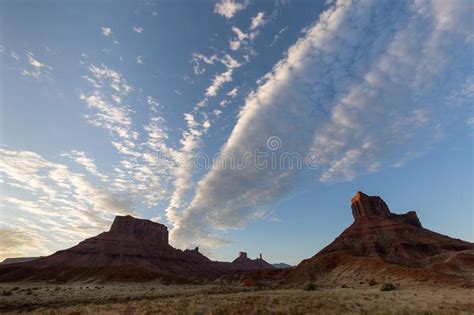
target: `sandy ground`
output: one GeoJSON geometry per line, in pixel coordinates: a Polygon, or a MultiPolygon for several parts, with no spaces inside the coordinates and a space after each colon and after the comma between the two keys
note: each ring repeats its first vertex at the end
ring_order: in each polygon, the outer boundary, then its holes
{"type": "Polygon", "coordinates": [[[419,286],[398,287],[396,291],[380,292],[380,285],[368,286],[319,288],[315,291],[305,291],[299,288],[291,289],[266,289],[246,288],[238,286],[196,285],[172,285],[166,286],[155,283],[131,284],[87,284],[81,283],[62,285],[39,283],[14,283],[12,284],[0,284],[0,314],[13,313],[58,314],[347,314],[474,314],[474,289],[458,287],[434,288],[419,286]]]}

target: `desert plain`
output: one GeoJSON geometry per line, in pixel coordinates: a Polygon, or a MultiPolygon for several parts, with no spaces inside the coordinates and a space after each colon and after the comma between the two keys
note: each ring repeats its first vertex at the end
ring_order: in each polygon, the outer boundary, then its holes
{"type": "Polygon", "coordinates": [[[460,286],[435,287],[431,285],[400,283],[394,282],[396,290],[384,292],[380,290],[382,284],[368,281],[339,286],[319,286],[313,291],[306,291],[301,287],[286,288],[282,287],[247,287],[237,284],[218,285],[214,284],[194,285],[164,285],[157,282],[135,283],[91,283],[55,284],[43,282],[0,284],[0,314],[19,314],[23,313],[46,314],[221,314],[396,314],[474,314],[474,288],[460,286]]]}

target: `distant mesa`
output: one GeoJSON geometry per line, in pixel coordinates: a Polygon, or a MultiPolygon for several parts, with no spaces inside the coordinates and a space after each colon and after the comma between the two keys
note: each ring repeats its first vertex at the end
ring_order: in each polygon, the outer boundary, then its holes
{"type": "Polygon", "coordinates": [[[272,264],[273,268],[278,269],[284,269],[291,268],[292,266],[288,264],[284,263],[274,263],[272,264]]]}
{"type": "Polygon", "coordinates": [[[296,267],[291,270],[286,277],[288,281],[302,281],[320,279],[325,279],[337,282],[344,278],[353,280],[377,277],[384,280],[388,277],[394,277],[398,279],[408,278],[423,281],[429,279],[433,281],[452,282],[472,281],[474,269],[474,244],[439,234],[423,228],[417,215],[414,211],[403,214],[396,214],[392,213],[386,203],[379,196],[369,196],[359,191],[351,200],[351,205],[354,223],[350,226],[330,244],[311,258],[304,260],[296,267]]]}
{"type": "Polygon", "coordinates": [[[261,253],[259,258],[253,260],[247,257],[247,253],[245,252],[240,252],[238,257],[232,262],[232,266],[233,265],[240,270],[252,270],[269,269],[273,269],[274,267],[263,259],[261,253]]]}
{"type": "Polygon", "coordinates": [[[0,261],[0,265],[9,265],[18,263],[22,263],[32,261],[41,258],[41,256],[39,257],[26,257],[8,258],[4,259],[1,263],[0,261]]]}

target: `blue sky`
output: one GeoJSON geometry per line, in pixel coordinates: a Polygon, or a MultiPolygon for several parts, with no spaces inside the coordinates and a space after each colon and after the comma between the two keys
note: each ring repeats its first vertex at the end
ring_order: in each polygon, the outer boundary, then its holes
{"type": "Polygon", "coordinates": [[[179,1],[63,2],[3,1],[0,5],[0,143],[0,257],[45,255],[67,247],[107,229],[116,214],[130,214],[163,222],[170,228],[172,244],[180,248],[199,246],[213,259],[231,260],[243,249],[253,258],[261,252],[268,261],[294,264],[315,254],[352,222],[349,199],[358,190],[382,196],[394,213],[415,210],[426,228],[473,242],[473,126],[472,99],[474,91],[472,1],[455,1],[244,1],[221,0],[217,1],[179,1]],[[197,156],[241,157],[256,150],[279,157],[286,153],[316,158],[316,167],[257,167],[252,163],[244,168],[201,167],[195,163],[197,156]],[[269,139],[276,139],[277,148],[269,147],[269,139]]]}

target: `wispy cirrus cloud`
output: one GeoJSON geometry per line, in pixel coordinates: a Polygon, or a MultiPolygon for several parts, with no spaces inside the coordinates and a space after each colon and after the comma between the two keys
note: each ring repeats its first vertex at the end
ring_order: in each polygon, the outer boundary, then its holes
{"type": "MultiPolygon", "coordinates": [[[[72,241],[78,241],[95,233],[105,230],[113,217],[117,214],[130,214],[134,212],[129,201],[118,197],[111,192],[99,188],[90,182],[83,174],[71,171],[65,164],[50,161],[36,153],[29,151],[20,151],[0,148],[0,173],[3,179],[2,184],[4,188],[0,200],[0,204],[3,209],[15,208],[16,214],[7,219],[1,218],[3,223],[0,230],[9,235],[2,239],[1,255],[7,256],[16,254],[11,246],[17,246],[18,253],[32,246],[30,250],[37,254],[47,254],[59,244],[68,244],[72,241]],[[54,233],[54,238],[49,234],[54,233]]],[[[85,163],[90,168],[90,160],[85,163]]]]}
{"type": "Polygon", "coordinates": [[[108,180],[108,176],[99,172],[97,167],[95,164],[93,159],[87,156],[87,155],[84,151],[72,150],[71,151],[67,153],[63,153],[62,156],[68,157],[84,167],[88,172],[104,181],[108,180]]]}
{"type": "MultiPolygon", "coordinates": [[[[22,70],[22,75],[25,76],[29,76],[38,79],[43,76],[47,76],[49,71],[53,69],[53,68],[41,62],[37,59],[35,58],[33,53],[31,52],[27,52],[26,56],[28,61],[28,65],[29,67],[22,70]]],[[[19,56],[12,52],[12,57],[13,57],[17,60],[19,60],[19,56]]]]}
{"type": "Polygon", "coordinates": [[[133,90],[122,74],[104,65],[99,66],[91,65],[88,69],[91,75],[83,77],[92,84],[92,89],[87,93],[81,92],[80,97],[88,106],[92,110],[92,114],[86,114],[85,118],[93,125],[107,130],[112,137],[111,144],[123,159],[115,166],[113,174],[108,174],[111,185],[111,190],[118,193],[124,193],[137,204],[143,204],[147,206],[156,206],[160,202],[168,198],[168,174],[176,158],[174,150],[167,146],[166,122],[160,115],[161,107],[153,97],[148,96],[146,100],[151,107],[152,112],[149,123],[142,127],[142,137],[134,124],[132,117],[133,111],[128,103],[128,99],[133,90]]]}
{"type": "Polygon", "coordinates": [[[278,42],[282,35],[282,34],[288,30],[288,26],[285,27],[279,30],[278,33],[275,34],[273,39],[271,43],[270,42],[269,46],[272,47],[278,42]]]}
{"type": "Polygon", "coordinates": [[[133,148],[134,145],[132,141],[137,139],[138,135],[136,131],[132,130],[131,109],[123,100],[132,90],[131,86],[127,82],[118,72],[103,65],[99,66],[92,65],[88,68],[92,76],[84,76],[84,78],[92,84],[94,88],[90,93],[86,94],[81,92],[80,97],[93,111],[93,115],[86,115],[88,122],[96,126],[106,129],[114,135],[122,139],[127,147],[133,148]]]}
{"type": "Polygon", "coordinates": [[[182,209],[185,205],[185,196],[193,185],[192,180],[194,169],[193,159],[196,152],[202,144],[202,137],[207,133],[211,126],[209,115],[219,116],[223,112],[219,110],[212,110],[206,111],[206,106],[210,98],[216,97],[218,93],[225,83],[231,82],[233,70],[240,67],[241,63],[228,54],[224,54],[221,58],[216,54],[209,57],[197,53],[193,53],[193,62],[195,63],[194,72],[197,76],[205,71],[199,69],[199,61],[212,66],[216,61],[225,66],[226,70],[215,75],[210,84],[206,89],[203,97],[194,107],[191,112],[184,113],[183,117],[186,122],[187,128],[182,134],[180,141],[181,147],[175,153],[177,165],[171,172],[174,178],[173,189],[169,204],[166,210],[166,215],[169,222],[174,225],[180,218],[182,209]]]}

